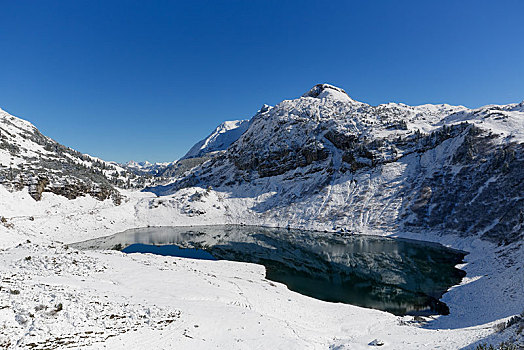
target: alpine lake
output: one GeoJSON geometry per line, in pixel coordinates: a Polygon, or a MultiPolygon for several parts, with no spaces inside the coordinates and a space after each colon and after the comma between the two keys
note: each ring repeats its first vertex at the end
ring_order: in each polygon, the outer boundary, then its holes
{"type": "Polygon", "coordinates": [[[396,315],[449,315],[449,307],[439,300],[450,287],[459,283],[466,273],[454,267],[462,262],[467,252],[451,249],[438,244],[421,241],[354,234],[339,234],[302,230],[239,225],[212,225],[214,226],[154,227],[131,229],[111,236],[70,244],[73,248],[85,250],[102,250],[115,249],[127,253],[146,253],[195,259],[226,260],[259,264],[265,266],[267,279],[284,284],[291,290],[307,296],[326,301],[343,303],[387,311],[396,315]]]}

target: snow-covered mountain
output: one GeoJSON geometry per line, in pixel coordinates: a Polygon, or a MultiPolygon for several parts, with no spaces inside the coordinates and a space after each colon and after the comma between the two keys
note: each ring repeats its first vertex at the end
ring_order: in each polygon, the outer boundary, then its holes
{"type": "Polygon", "coordinates": [[[34,199],[40,200],[42,192],[52,192],[72,199],[80,196],[89,195],[101,200],[112,198],[117,204],[120,200],[120,194],[114,187],[129,188],[140,188],[148,184],[145,178],[136,175],[113,163],[107,162],[64,146],[39,132],[37,128],[29,122],[13,116],[0,109],[0,183],[11,189],[21,189],[29,186],[29,192],[34,199]]]}
{"type": "Polygon", "coordinates": [[[236,120],[234,121],[226,121],[221,124],[206,138],[198,142],[180,159],[176,161],[163,163],[137,162],[131,161],[120,165],[123,167],[139,175],[150,175],[168,180],[168,179],[182,176],[188,171],[201,164],[228,148],[231,144],[238,139],[247,128],[249,124],[249,120],[236,120]]]}
{"type": "Polygon", "coordinates": [[[226,121],[219,125],[212,133],[202,140],[196,143],[185,155],[182,159],[194,158],[201,157],[207,154],[219,151],[222,151],[226,149],[242,135],[247,129],[249,125],[249,120],[236,120],[232,121],[226,121]]]}
{"type": "Polygon", "coordinates": [[[130,161],[124,164],[118,164],[122,167],[139,176],[148,178],[147,182],[151,185],[160,185],[171,181],[172,178],[176,178],[184,175],[188,171],[208,160],[214,155],[211,153],[207,153],[199,157],[182,159],[171,162],[151,163],[147,161],[141,162],[130,161]]]}
{"type": "MultiPolygon", "coordinates": [[[[181,176],[187,171],[209,159],[217,153],[226,149],[242,135],[247,129],[249,124],[249,120],[235,120],[221,123],[213,132],[204,139],[196,143],[180,160],[171,162],[153,163],[146,161],[142,162],[130,161],[126,163],[118,165],[126,169],[139,175],[151,175],[157,177],[161,177],[168,178],[181,176]]],[[[265,106],[262,108],[269,108],[269,106],[265,106]]]]}
{"type": "Polygon", "coordinates": [[[132,160],[122,164],[116,164],[130,171],[140,175],[149,174],[155,176],[159,176],[159,174],[163,172],[166,168],[174,165],[177,161],[169,162],[162,162],[152,163],[148,161],[138,162],[132,160]]]}
{"type": "Polygon", "coordinates": [[[346,227],[353,230],[435,230],[463,235],[477,235],[500,243],[514,241],[522,237],[524,229],[524,104],[492,105],[474,109],[446,104],[413,106],[397,103],[373,106],[351,99],[344,90],[327,84],[318,84],[299,98],[282,102],[272,108],[262,109],[252,119],[247,130],[221,154],[195,168],[188,174],[169,185],[148,189],[160,195],[172,194],[185,187],[209,187],[233,197],[250,199],[254,204],[245,208],[244,216],[258,217],[258,221],[283,225],[310,227],[312,223],[346,227]]]}
{"type": "Polygon", "coordinates": [[[523,236],[524,215],[524,104],[490,105],[475,109],[444,104],[412,106],[396,103],[373,106],[353,100],[344,90],[327,84],[318,84],[299,98],[283,101],[274,107],[263,106],[250,121],[224,122],[206,139],[196,144],[184,158],[173,163],[159,164],[129,162],[123,167],[70,149],[41,134],[32,124],[0,111],[0,182],[9,189],[28,187],[32,196],[37,200],[45,190],[71,198],[89,194],[99,199],[120,198],[115,187],[128,188],[164,183],[173,178],[171,183],[146,189],[160,195],[172,195],[182,188],[193,187],[212,188],[233,198],[245,198],[252,201],[236,215],[251,217],[253,222],[306,227],[344,227],[351,230],[434,230],[465,235],[476,235],[499,242],[511,242],[523,236]]]}

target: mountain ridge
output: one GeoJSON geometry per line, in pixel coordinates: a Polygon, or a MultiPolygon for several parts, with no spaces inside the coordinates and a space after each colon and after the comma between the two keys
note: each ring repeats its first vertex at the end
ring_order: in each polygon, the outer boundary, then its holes
{"type": "Polygon", "coordinates": [[[216,127],[214,131],[205,138],[195,144],[181,159],[196,158],[201,157],[206,154],[225,150],[229,145],[237,140],[249,126],[249,120],[235,120],[231,121],[227,121],[223,122],[216,127]]]}
{"type": "Polygon", "coordinates": [[[444,104],[412,106],[392,103],[374,106],[340,96],[344,90],[320,84],[301,97],[291,100],[284,100],[269,110],[259,112],[251,120],[248,129],[222,153],[195,168],[169,185],[145,189],[160,195],[176,195],[177,191],[189,187],[212,188],[229,196],[250,198],[254,203],[246,212],[286,226],[292,222],[307,226],[309,220],[346,227],[352,230],[439,230],[462,235],[474,235],[500,242],[513,241],[522,237],[524,217],[524,201],[517,193],[524,193],[524,175],[518,170],[524,168],[524,115],[516,104],[487,106],[475,109],[444,104]],[[326,90],[335,91],[337,95],[325,94],[326,90]]]}
{"type": "Polygon", "coordinates": [[[88,195],[100,200],[112,198],[115,203],[120,203],[122,197],[117,188],[140,188],[146,185],[146,179],[131,173],[119,166],[92,156],[84,154],[65,146],[44,135],[30,122],[11,115],[0,108],[0,183],[12,190],[19,190],[27,187],[32,197],[36,200],[40,200],[43,192],[51,192],[71,199],[88,195]]]}
{"type": "MultiPolygon", "coordinates": [[[[257,222],[286,226],[311,227],[315,223],[324,227],[343,227],[352,231],[379,230],[393,232],[400,230],[416,231],[433,230],[467,236],[475,235],[503,244],[522,239],[524,227],[524,198],[518,194],[524,191],[524,102],[505,105],[490,105],[474,109],[446,104],[410,106],[398,103],[391,103],[375,106],[352,100],[343,89],[320,83],[300,97],[283,101],[272,107],[265,105],[248,121],[224,123],[224,132],[212,133],[220,135],[247,125],[234,136],[226,139],[232,143],[220,143],[220,149],[205,146],[202,157],[187,158],[165,165],[159,165],[153,176],[143,169],[153,169],[155,165],[147,163],[130,163],[127,168],[74,151],[41,134],[31,123],[12,116],[5,111],[0,111],[0,182],[13,191],[27,187],[34,199],[39,200],[43,192],[52,192],[72,199],[79,196],[90,195],[101,200],[112,198],[117,204],[121,199],[119,188],[142,188],[159,196],[179,196],[178,191],[193,188],[213,189],[219,197],[244,198],[249,202],[235,215],[251,217],[257,222]]],[[[202,213],[201,209],[184,208],[186,213],[202,213]]],[[[201,151],[206,142],[193,146],[201,151]]]]}

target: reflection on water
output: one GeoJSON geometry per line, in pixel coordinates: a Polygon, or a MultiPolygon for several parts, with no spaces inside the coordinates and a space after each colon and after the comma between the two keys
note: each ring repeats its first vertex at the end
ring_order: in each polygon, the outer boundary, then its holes
{"type": "Polygon", "coordinates": [[[331,302],[340,302],[388,311],[398,315],[413,314],[449,314],[447,306],[438,300],[449,287],[459,283],[465,273],[453,267],[463,260],[464,252],[449,249],[437,244],[424,242],[362,235],[338,236],[322,232],[233,225],[216,225],[218,226],[160,227],[133,229],[107,237],[77,243],[70,246],[81,249],[117,249],[129,253],[133,252],[150,253],[201,259],[218,259],[256,263],[266,266],[266,278],[286,284],[289,289],[308,296],[331,302]]]}

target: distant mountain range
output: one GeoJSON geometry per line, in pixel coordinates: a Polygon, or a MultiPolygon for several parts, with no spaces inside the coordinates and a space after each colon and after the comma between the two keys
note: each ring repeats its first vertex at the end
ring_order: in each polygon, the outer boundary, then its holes
{"type": "Polygon", "coordinates": [[[141,175],[145,174],[149,174],[157,176],[165,169],[170,166],[176,163],[176,161],[170,162],[165,162],[151,163],[147,161],[139,162],[134,161],[130,161],[122,164],[117,163],[113,163],[137,174],[141,175]]]}

